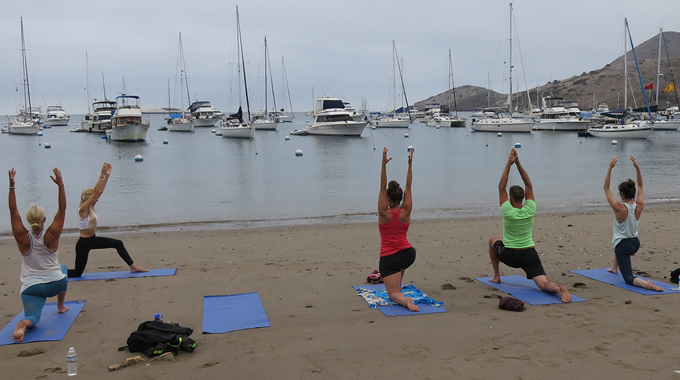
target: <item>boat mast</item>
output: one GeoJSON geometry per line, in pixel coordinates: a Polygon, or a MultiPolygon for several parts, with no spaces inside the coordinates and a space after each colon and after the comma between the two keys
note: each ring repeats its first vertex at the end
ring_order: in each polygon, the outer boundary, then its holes
{"type": "Polygon", "coordinates": [[[102,78],[103,90],[103,94],[105,102],[107,99],[108,101],[106,94],[105,85],[104,74],[102,70],[102,78]]]}
{"type": "Polygon", "coordinates": [[[268,107],[268,103],[267,80],[267,39],[265,35],[264,40],[264,51],[265,49],[264,56],[264,85],[265,93],[264,91],[265,98],[264,117],[267,118],[268,107]]]}
{"type": "Polygon", "coordinates": [[[509,30],[510,34],[509,43],[510,46],[509,51],[509,102],[509,110],[511,116],[512,114],[512,67],[513,69],[512,62],[512,8],[512,3],[510,3],[510,26],[509,30]]]}
{"type": "Polygon", "coordinates": [[[656,100],[657,110],[658,112],[659,96],[659,87],[661,74],[660,69],[661,53],[661,49],[662,35],[663,31],[660,27],[659,38],[658,52],[657,65],[657,73],[656,94],[656,100]]]}
{"type": "MultiPolygon", "coordinates": [[[[449,88],[453,93],[454,107],[456,120],[458,118],[457,105],[456,101],[455,86],[453,75],[452,66],[451,49],[449,49],[449,88]]],[[[450,102],[451,94],[449,94],[449,116],[450,114],[450,102]]]]}
{"type": "Polygon", "coordinates": [[[627,18],[624,18],[624,110],[627,110],[627,97],[628,89],[627,91],[628,82],[627,59],[627,38],[626,40],[627,34],[627,18]]]}
{"type": "MultiPolygon", "coordinates": [[[[402,90],[407,111],[409,116],[409,120],[412,121],[410,109],[405,89],[405,85],[404,85],[402,68],[398,61],[397,60],[398,70],[400,74],[400,79],[402,87],[402,90]]],[[[398,53],[396,47],[396,45],[393,39],[393,44],[394,53],[398,58],[398,53]]]]}
{"type": "Polygon", "coordinates": [[[291,115],[293,115],[292,100],[290,96],[289,85],[288,86],[287,73],[285,67],[285,63],[283,57],[282,58],[282,63],[283,73],[285,81],[288,94],[289,103],[291,115]]]}
{"type": "Polygon", "coordinates": [[[247,105],[248,119],[248,123],[252,122],[251,121],[251,115],[249,103],[249,99],[247,89],[247,83],[244,58],[242,41],[242,37],[240,25],[240,21],[238,9],[238,5],[236,6],[237,28],[237,34],[239,45],[238,49],[240,53],[240,62],[242,66],[243,72],[243,76],[245,96],[247,105]]]}
{"type": "Polygon", "coordinates": [[[269,77],[272,96],[273,104],[273,109],[276,113],[277,109],[275,98],[275,90],[274,92],[272,69],[271,71],[272,66],[270,60],[270,58],[268,52],[268,46],[266,46],[265,51],[265,55],[268,67],[269,67],[269,77]]]}
{"type": "Polygon", "coordinates": [[[395,45],[395,41],[393,39],[393,118],[396,118],[396,69],[395,64],[396,59],[395,55],[396,51],[395,45]]]}
{"type": "MultiPolygon", "coordinates": [[[[179,45],[181,61],[180,63],[181,67],[180,69],[181,71],[180,81],[184,80],[187,92],[187,97],[189,106],[191,104],[189,87],[188,82],[188,78],[186,68],[186,64],[184,56],[182,39],[181,36],[181,32],[179,32],[179,45]]],[[[183,111],[183,100],[182,98],[181,106],[183,111]]],[[[182,85],[180,82],[180,87],[182,87],[182,85]]]]}
{"type": "Polygon", "coordinates": [[[87,104],[88,114],[91,114],[90,103],[90,97],[89,78],[89,63],[88,54],[86,51],[86,84],[87,100],[87,104]]]}
{"type": "Polygon", "coordinates": [[[668,52],[667,45],[665,41],[665,37],[663,37],[664,41],[664,46],[669,66],[669,70],[671,77],[671,83],[673,84],[674,92],[676,99],[676,105],[677,103],[680,107],[680,100],[678,100],[677,88],[675,87],[674,80],[674,76],[672,71],[672,67],[670,59],[668,52]]]}
{"type": "Polygon", "coordinates": [[[23,21],[23,17],[21,17],[21,41],[22,59],[24,87],[24,105],[25,117],[29,118],[25,120],[33,121],[32,111],[32,107],[30,95],[30,84],[29,80],[27,64],[25,43],[23,21]]]}

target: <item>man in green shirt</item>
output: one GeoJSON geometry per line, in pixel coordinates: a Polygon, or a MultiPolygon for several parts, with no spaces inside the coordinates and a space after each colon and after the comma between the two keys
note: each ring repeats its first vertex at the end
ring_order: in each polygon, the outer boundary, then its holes
{"type": "Polygon", "coordinates": [[[565,286],[559,286],[548,280],[540,259],[535,249],[535,244],[532,238],[532,232],[536,205],[531,181],[527,173],[520,163],[517,151],[513,148],[508,159],[499,184],[499,196],[503,220],[503,239],[494,236],[489,239],[489,253],[494,273],[490,281],[496,283],[502,283],[499,271],[499,262],[502,262],[510,267],[524,270],[528,279],[532,279],[543,292],[558,293],[563,303],[570,302],[571,298],[565,286]],[[524,183],[525,189],[516,185],[510,187],[508,197],[507,185],[510,169],[515,164],[524,183]],[[526,203],[522,203],[526,197],[526,203]]]}

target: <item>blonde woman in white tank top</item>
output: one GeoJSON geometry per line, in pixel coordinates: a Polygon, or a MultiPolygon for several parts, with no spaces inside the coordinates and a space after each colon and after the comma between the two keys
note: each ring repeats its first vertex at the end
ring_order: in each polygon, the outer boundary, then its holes
{"type": "Polygon", "coordinates": [[[57,252],[65,218],[66,199],[63,181],[59,169],[53,168],[54,177],[50,177],[58,186],[58,210],[51,225],[45,231],[44,226],[46,218],[42,207],[34,204],[30,206],[26,214],[27,220],[31,226],[31,231],[27,230],[24,226],[16,204],[15,183],[16,171],[12,168],[9,172],[9,207],[12,231],[22,257],[21,294],[25,318],[18,322],[12,338],[17,342],[23,342],[27,330],[35,326],[40,319],[43,307],[48,297],[57,296],[57,307],[60,314],[69,310],[64,304],[68,281],[66,274],[66,267],[59,264],[57,252]]]}
{"type": "Polygon", "coordinates": [[[68,269],[68,277],[80,277],[84,271],[88,261],[89,253],[92,249],[98,249],[115,248],[120,256],[130,268],[130,272],[148,272],[148,270],[140,267],[133,262],[122,241],[111,238],[96,236],[97,218],[94,207],[98,201],[106,186],[112,168],[109,163],[104,163],[102,167],[100,176],[96,184],[93,189],[87,189],[83,190],[78,213],[80,234],[80,238],[76,245],[76,250],[75,269],[68,269]]]}

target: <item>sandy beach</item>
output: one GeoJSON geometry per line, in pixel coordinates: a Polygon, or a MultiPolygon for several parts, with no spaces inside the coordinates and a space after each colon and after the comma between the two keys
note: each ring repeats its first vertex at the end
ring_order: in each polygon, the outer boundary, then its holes
{"type": "MultiPolygon", "coordinates": [[[[413,220],[408,238],[417,251],[416,263],[406,272],[405,284],[412,283],[436,300],[444,302],[447,313],[390,318],[369,307],[350,286],[364,284],[367,275],[378,266],[379,236],[377,223],[316,224],[247,229],[124,233],[101,231],[97,234],[122,239],[136,263],[148,269],[177,268],[176,276],[69,283],[67,300],[86,299],[87,303],[63,341],[0,346],[0,366],[8,379],[65,378],[55,367],[66,368],[66,352],[72,345],[78,352],[78,378],[136,379],[183,379],[206,378],[254,379],[336,379],[385,378],[458,379],[675,378],[680,367],[677,351],[678,295],[644,296],[574,274],[568,270],[609,267],[614,259],[611,244],[613,214],[608,208],[593,212],[536,215],[534,237],[549,279],[567,287],[571,293],[588,300],[582,303],[530,306],[522,313],[499,310],[497,297],[505,294],[472,279],[493,274],[486,247],[489,236],[501,234],[502,217],[413,220]],[[106,367],[137,354],[116,351],[140,322],[153,318],[154,313],[163,313],[166,319],[194,329],[198,347],[194,353],[180,352],[175,362],[141,364],[109,373],[106,367]],[[272,327],[218,334],[202,334],[202,296],[246,293],[258,291],[272,327]],[[30,357],[16,357],[25,348],[42,348],[46,353],[30,357]],[[454,290],[442,290],[443,284],[452,284],[454,290]]],[[[669,283],[669,273],[680,266],[677,254],[680,210],[676,205],[648,205],[640,222],[641,249],[633,259],[633,269],[656,281],[669,283]]],[[[0,296],[0,310],[3,326],[23,309],[19,295],[21,259],[12,237],[0,239],[0,296]]],[[[91,252],[87,272],[128,269],[113,250],[91,252]]],[[[72,268],[76,235],[62,236],[59,261],[72,268]]],[[[501,266],[501,275],[524,275],[521,270],[501,266]]]]}

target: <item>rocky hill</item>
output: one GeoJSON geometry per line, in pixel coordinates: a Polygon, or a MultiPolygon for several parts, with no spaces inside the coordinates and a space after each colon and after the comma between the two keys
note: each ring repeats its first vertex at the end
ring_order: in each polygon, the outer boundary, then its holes
{"type": "MultiPolygon", "coordinates": [[[[587,72],[562,80],[556,80],[530,90],[532,104],[536,106],[536,91],[545,96],[550,95],[570,101],[577,101],[583,111],[605,102],[611,109],[623,107],[624,101],[624,72],[623,57],[622,55],[600,69],[587,72]]],[[[677,105],[674,93],[664,94],[663,90],[671,81],[670,69],[672,66],[677,86],[680,86],[680,32],[664,32],[665,48],[662,44],[662,54],[659,105],[662,110],[668,104],[677,105]],[[670,58],[670,67],[666,54],[666,49],[670,58]]],[[[465,85],[455,88],[457,110],[471,111],[486,107],[488,98],[491,105],[500,106],[506,103],[507,94],[500,94],[481,87],[465,85]]],[[[644,84],[648,85],[652,83],[656,86],[656,81],[658,50],[658,34],[635,47],[644,84]]],[[[628,107],[644,107],[644,99],[641,92],[632,52],[629,51],[627,55],[629,78],[628,107]]],[[[415,103],[417,109],[425,109],[426,104],[432,103],[447,104],[449,95],[447,91],[415,103]]],[[[526,92],[512,103],[527,105],[526,92]]],[[[648,91],[648,95],[655,96],[656,90],[648,91]]],[[[650,98],[650,105],[655,101],[650,98]]]]}

